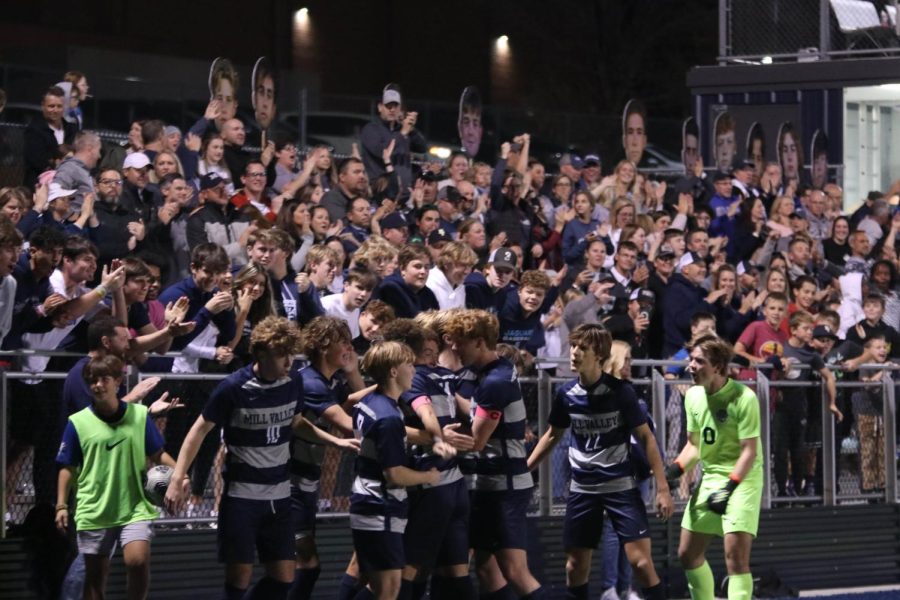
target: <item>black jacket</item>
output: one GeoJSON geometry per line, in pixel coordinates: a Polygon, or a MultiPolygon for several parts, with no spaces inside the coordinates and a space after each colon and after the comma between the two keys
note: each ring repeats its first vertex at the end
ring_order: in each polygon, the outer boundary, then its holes
{"type": "MultiPolygon", "coordinates": [[[[53,132],[43,117],[37,117],[31,121],[24,131],[24,155],[25,171],[23,184],[33,191],[37,176],[52,167],[51,162],[56,155],[59,145],[53,132]]],[[[77,130],[77,126],[64,120],[63,123],[64,139],[62,143],[72,145],[77,130]]]]}

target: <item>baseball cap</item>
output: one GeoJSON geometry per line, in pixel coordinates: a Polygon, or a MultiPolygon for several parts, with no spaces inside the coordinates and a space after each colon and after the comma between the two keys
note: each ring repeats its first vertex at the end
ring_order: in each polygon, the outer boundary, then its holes
{"type": "Polygon", "coordinates": [[[813,338],[828,338],[832,339],[836,341],[838,337],[833,331],[830,326],[823,324],[819,324],[821,325],[816,325],[813,331],[813,338]]]}
{"type": "Polygon", "coordinates": [[[408,227],[408,225],[404,217],[399,212],[392,212],[379,221],[379,225],[382,230],[389,229],[402,229],[408,227]]]}
{"type": "Polygon", "coordinates": [[[737,162],[734,167],[734,170],[755,170],[755,163],[749,160],[745,159],[737,162]]]}
{"type": "Polygon", "coordinates": [[[216,173],[212,172],[206,174],[201,178],[200,183],[200,189],[201,191],[213,188],[223,183],[224,183],[224,179],[216,173]]]}
{"type": "Polygon", "coordinates": [[[759,271],[758,267],[754,265],[747,260],[743,260],[738,263],[736,267],[736,274],[739,276],[755,271],[758,273],[759,271]]]}
{"type": "Polygon", "coordinates": [[[656,299],[655,293],[651,290],[641,288],[637,288],[631,292],[629,299],[632,301],[644,302],[654,304],[656,299]]]}
{"type": "Polygon", "coordinates": [[[434,172],[429,169],[426,169],[417,175],[417,180],[421,180],[429,182],[434,182],[438,181],[438,176],[434,172]]]}
{"type": "Polygon", "coordinates": [[[181,134],[181,130],[176,126],[172,125],[168,125],[164,127],[164,133],[166,136],[171,135],[176,133],[181,134]]]}
{"type": "Polygon", "coordinates": [[[685,252],[680,259],[677,266],[677,269],[680,273],[683,269],[683,268],[691,264],[698,263],[703,263],[704,259],[700,255],[695,252],[685,252]]]}
{"type": "Polygon", "coordinates": [[[392,88],[386,87],[383,91],[382,100],[382,104],[386,105],[390,103],[401,103],[401,96],[399,91],[392,88]]]}
{"type": "Polygon", "coordinates": [[[488,259],[488,263],[500,268],[516,269],[517,258],[514,252],[507,248],[498,248],[491,253],[488,259]]]}
{"type": "Polygon", "coordinates": [[[575,169],[579,169],[583,168],[583,161],[580,156],[572,153],[563,153],[558,162],[559,166],[570,165],[575,169]]]}
{"type": "Polygon", "coordinates": [[[718,171],[714,174],[713,178],[713,182],[717,182],[725,180],[729,180],[732,178],[729,174],[722,171],[718,171]]]}
{"type": "Polygon", "coordinates": [[[668,244],[661,245],[657,254],[657,257],[660,258],[674,257],[676,254],[672,246],[668,244]]]}
{"type": "Polygon", "coordinates": [[[584,157],[583,162],[583,166],[585,167],[593,165],[600,165],[601,161],[599,155],[595,154],[589,154],[584,157]]]}
{"type": "Polygon", "coordinates": [[[445,200],[455,204],[461,201],[462,197],[456,187],[448,185],[443,188],[439,191],[437,196],[438,200],[445,200]]]}
{"type": "Polygon", "coordinates": [[[77,190],[74,190],[63,188],[59,183],[51,182],[49,186],[48,197],[48,202],[51,202],[56,199],[71,196],[77,193],[77,190]]]}
{"type": "Polygon", "coordinates": [[[444,228],[438,228],[429,235],[428,240],[428,245],[433,245],[445,242],[453,241],[453,236],[448,233],[444,228]]]}
{"type": "Polygon", "coordinates": [[[141,169],[150,165],[151,162],[147,155],[141,152],[137,152],[127,155],[123,164],[123,169],[130,168],[141,169]]]}

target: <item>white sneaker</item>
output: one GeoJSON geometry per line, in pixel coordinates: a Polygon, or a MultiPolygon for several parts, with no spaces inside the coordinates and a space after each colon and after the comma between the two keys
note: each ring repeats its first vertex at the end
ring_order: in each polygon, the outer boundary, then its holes
{"type": "Polygon", "coordinates": [[[629,589],[627,593],[627,599],[628,600],[642,600],[640,596],[633,590],[629,589]]]}
{"type": "Polygon", "coordinates": [[[609,588],[604,591],[601,596],[599,600],[620,600],[619,596],[615,588],[609,588]]]}

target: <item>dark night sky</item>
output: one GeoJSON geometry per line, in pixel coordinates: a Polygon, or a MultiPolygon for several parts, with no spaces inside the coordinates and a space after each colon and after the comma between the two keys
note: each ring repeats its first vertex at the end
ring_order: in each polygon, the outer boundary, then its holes
{"type": "Polygon", "coordinates": [[[341,1],[331,0],[276,0],[200,2],[177,0],[69,0],[64,9],[50,0],[35,0],[7,5],[0,29],[0,61],[53,68],[77,68],[90,74],[90,65],[68,65],[66,46],[96,47],[203,60],[220,55],[230,57],[237,65],[250,65],[261,53],[272,57],[281,69],[298,69],[317,78],[322,94],[375,96],[387,81],[401,82],[407,97],[454,104],[463,86],[475,84],[483,91],[487,103],[521,114],[585,113],[596,116],[597,123],[613,123],[630,97],[641,97],[647,105],[651,124],[657,119],[663,130],[690,113],[690,96],[684,81],[691,66],[714,64],[717,48],[717,0],[462,0],[444,3],[425,3],[412,0],[341,1]],[[509,36],[509,59],[501,66],[493,53],[495,39],[504,34],[509,36]],[[309,20],[301,32],[293,16],[299,7],[309,8],[309,20]]]}

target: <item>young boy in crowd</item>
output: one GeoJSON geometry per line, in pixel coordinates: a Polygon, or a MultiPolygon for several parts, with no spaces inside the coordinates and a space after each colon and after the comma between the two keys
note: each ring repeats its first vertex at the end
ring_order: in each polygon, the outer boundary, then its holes
{"type": "MultiPolygon", "coordinates": [[[[764,320],[755,321],[748,325],[734,346],[734,354],[748,360],[750,367],[768,364],[771,357],[780,357],[783,352],[784,345],[787,341],[787,337],[780,329],[781,322],[784,317],[788,302],[787,298],[784,294],[775,292],[768,295],[765,301],[763,310],[764,320]]],[[[756,380],[756,370],[752,368],[741,369],[739,378],[743,380],[750,379],[756,380]]]]}
{"type": "MultiPolygon", "coordinates": [[[[779,496],[800,495],[803,490],[803,479],[807,477],[806,492],[811,494],[814,488],[808,470],[808,453],[806,449],[811,439],[817,439],[821,443],[822,420],[820,391],[817,387],[792,390],[780,394],[776,403],[773,418],[774,473],[779,496]],[[787,487],[788,455],[790,455],[791,489],[787,487]]],[[[790,336],[784,347],[783,359],[786,363],[784,376],[785,380],[813,382],[815,373],[825,382],[830,409],[839,422],[842,417],[836,405],[836,390],[834,376],[826,366],[821,355],[808,345],[813,339],[814,323],[813,316],[803,310],[798,310],[789,318],[790,336]],[[809,369],[796,368],[805,364],[809,369]]]]}
{"type": "Polygon", "coordinates": [[[354,349],[358,355],[364,355],[377,337],[382,327],[396,318],[396,314],[392,307],[385,302],[380,300],[370,300],[361,311],[358,320],[359,335],[353,338],[352,343],[354,349]]]}
{"type": "Polygon", "coordinates": [[[352,339],[360,335],[359,323],[361,311],[361,307],[365,305],[377,283],[377,276],[367,269],[355,268],[349,270],[343,282],[343,292],[339,294],[334,294],[324,297],[321,302],[326,314],[345,321],[349,327],[352,339]]]}

